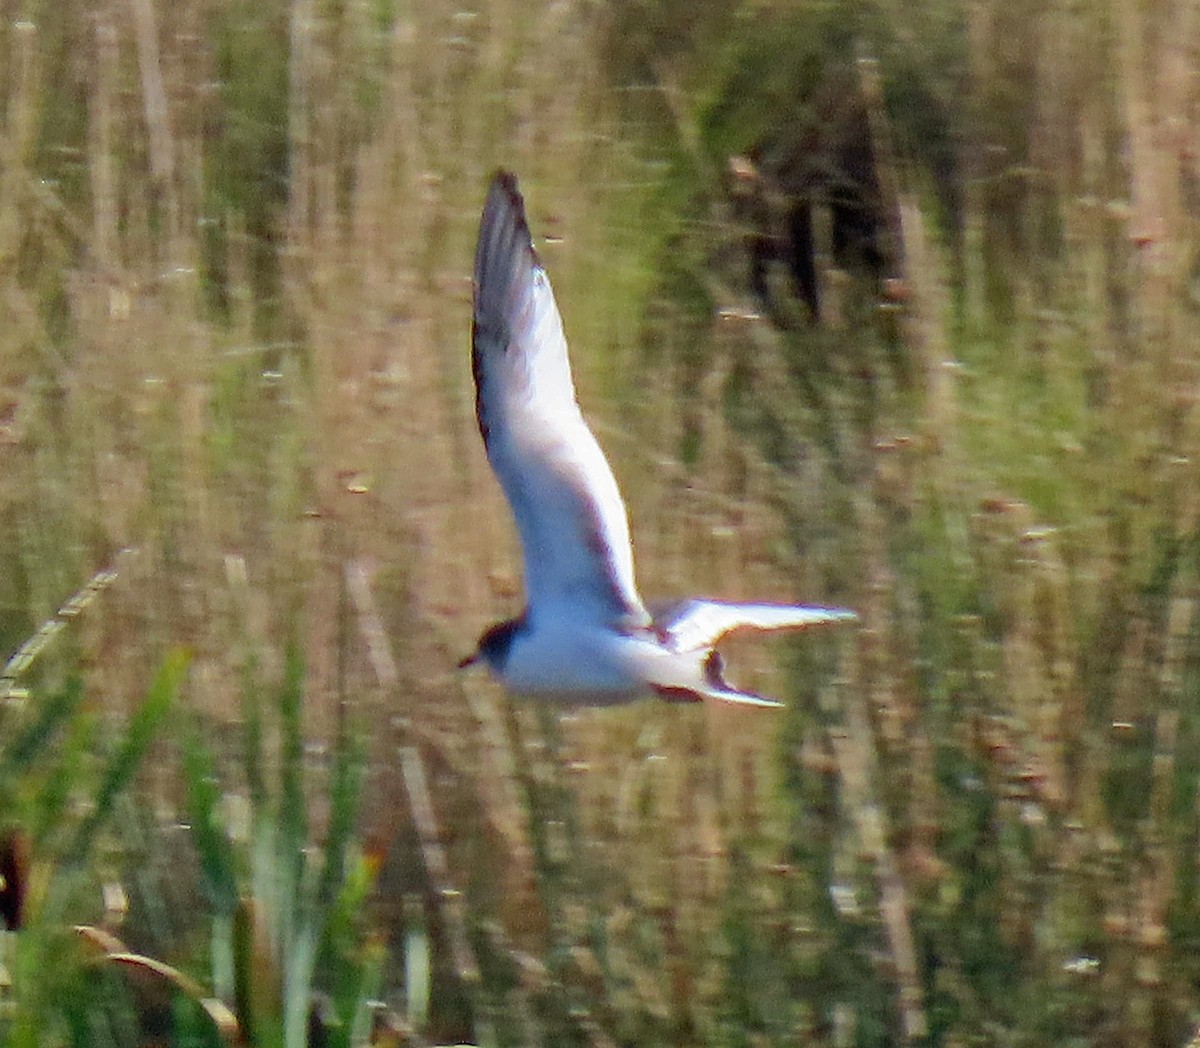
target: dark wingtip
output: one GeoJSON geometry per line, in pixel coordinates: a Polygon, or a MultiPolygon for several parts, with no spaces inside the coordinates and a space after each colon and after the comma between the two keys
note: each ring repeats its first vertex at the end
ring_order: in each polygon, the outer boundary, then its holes
{"type": "Polygon", "coordinates": [[[517,176],[508,170],[502,168],[496,170],[492,178],[485,207],[485,214],[494,208],[497,199],[510,210],[519,221],[524,221],[525,211],[524,199],[519,187],[517,176]]]}
{"type": "Polygon", "coordinates": [[[507,194],[518,201],[522,198],[519,189],[517,176],[512,172],[504,168],[497,168],[493,175],[492,185],[503,190],[507,194]]]}
{"type": "MultiPolygon", "coordinates": [[[[507,169],[500,168],[493,174],[481,221],[481,233],[490,225],[500,220],[510,222],[517,242],[527,247],[537,262],[537,253],[533,246],[531,233],[528,225],[525,202],[519,187],[517,176],[507,169]]],[[[482,236],[479,248],[483,247],[484,238],[482,236]]]]}
{"type": "Polygon", "coordinates": [[[488,443],[489,431],[482,404],[482,363],[479,352],[479,333],[484,329],[504,341],[513,301],[530,279],[531,269],[541,268],[541,262],[533,245],[523,197],[519,189],[516,175],[502,167],[494,173],[481,216],[473,273],[472,367],[476,390],[476,414],[484,444],[488,443]]]}

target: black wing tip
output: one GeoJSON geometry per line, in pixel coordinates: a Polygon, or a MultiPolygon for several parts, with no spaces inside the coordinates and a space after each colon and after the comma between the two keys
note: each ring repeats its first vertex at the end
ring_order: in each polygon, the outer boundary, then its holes
{"type": "Polygon", "coordinates": [[[511,229],[510,237],[504,237],[508,244],[525,248],[531,255],[534,265],[540,268],[541,262],[533,243],[524,197],[520,190],[517,176],[507,169],[499,168],[493,174],[481,221],[480,248],[484,246],[486,239],[484,233],[490,227],[501,223],[511,229]]]}
{"type": "Polygon", "coordinates": [[[523,199],[519,189],[517,175],[505,168],[497,168],[493,175],[491,182],[492,189],[501,191],[517,205],[521,205],[523,199]]]}
{"type": "Polygon", "coordinates": [[[515,225],[527,225],[524,197],[519,188],[517,176],[506,169],[500,168],[493,174],[484,210],[486,216],[498,207],[512,216],[515,225]]]}
{"type": "Polygon", "coordinates": [[[492,177],[480,220],[473,275],[472,369],[476,390],[476,418],[486,448],[489,443],[489,430],[483,406],[483,368],[478,334],[483,327],[495,334],[507,325],[506,302],[515,283],[525,279],[519,274],[541,266],[527,221],[525,204],[515,173],[499,167],[492,177]]]}

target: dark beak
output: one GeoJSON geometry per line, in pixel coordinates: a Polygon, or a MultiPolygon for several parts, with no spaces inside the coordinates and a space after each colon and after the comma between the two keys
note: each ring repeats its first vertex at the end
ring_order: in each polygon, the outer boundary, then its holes
{"type": "Polygon", "coordinates": [[[476,651],[460,660],[457,665],[458,669],[465,669],[478,662],[480,658],[480,652],[476,651]]]}

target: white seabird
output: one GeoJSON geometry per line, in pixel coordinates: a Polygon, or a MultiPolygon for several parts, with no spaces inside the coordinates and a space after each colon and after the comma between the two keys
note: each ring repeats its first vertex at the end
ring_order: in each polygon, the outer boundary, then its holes
{"type": "Polygon", "coordinates": [[[526,606],[521,615],[489,627],[461,668],[482,660],[510,693],[578,705],[610,705],[654,694],[672,701],[716,700],[762,706],[780,706],[776,701],[731,687],[722,675],[723,662],[714,645],[726,634],[739,629],[793,629],[857,618],[849,609],[685,599],[652,616],[635,586],[632,550],[625,507],[610,467],[580,411],[573,386],[565,337],[549,280],[534,248],[515,176],[502,171],[494,176],[483,211],[475,260],[472,353],[478,423],[490,462],[511,506],[523,551],[526,606]]]}

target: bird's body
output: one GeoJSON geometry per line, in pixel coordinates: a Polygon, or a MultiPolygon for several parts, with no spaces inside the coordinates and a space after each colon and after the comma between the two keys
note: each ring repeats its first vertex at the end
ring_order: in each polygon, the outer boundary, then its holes
{"type": "Polygon", "coordinates": [[[654,677],[694,679],[700,685],[699,659],[666,652],[648,630],[615,630],[595,623],[579,622],[569,619],[550,619],[543,628],[517,628],[505,660],[497,667],[505,684],[514,693],[549,699],[565,704],[608,705],[624,703],[644,696],[654,677]]]}
{"type": "Polygon", "coordinates": [[[733,604],[703,600],[689,600],[665,610],[645,626],[596,622],[562,609],[539,623],[526,615],[493,626],[481,640],[479,654],[511,692],[574,705],[617,705],[653,694],[670,701],[697,701],[705,698],[759,705],[778,705],[772,700],[731,688],[722,675],[723,662],[713,645],[730,630],[797,628],[854,617],[853,613],[834,609],[768,604],[733,604]]]}
{"type": "Polygon", "coordinates": [[[779,704],[727,685],[714,644],[730,630],[797,628],[855,617],[850,611],[801,606],[686,600],[654,616],[645,607],[636,587],[626,511],[613,474],[576,401],[562,326],[549,281],[534,250],[514,176],[501,172],[493,180],[481,221],[474,276],[473,367],[479,425],[491,465],[510,503],[523,549],[527,605],[522,615],[489,628],[463,666],[482,659],[510,692],[577,705],[611,705],[653,694],[672,700],[715,699],[759,705],[779,704]]]}

